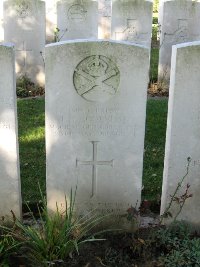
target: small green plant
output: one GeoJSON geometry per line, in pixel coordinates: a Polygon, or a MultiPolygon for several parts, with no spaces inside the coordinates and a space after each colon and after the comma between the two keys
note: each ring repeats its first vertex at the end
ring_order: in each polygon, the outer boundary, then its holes
{"type": "Polygon", "coordinates": [[[178,210],[174,217],[173,221],[175,222],[176,221],[184,206],[186,201],[193,196],[193,195],[189,193],[189,191],[190,185],[188,184],[186,185],[186,189],[184,193],[183,194],[179,196],[177,195],[180,188],[181,188],[184,181],[187,176],[188,176],[191,159],[189,156],[187,159],[187,166],[185,175],[184,175],[179,183],[178,183],[173,195],[170,196],[170,201],[166,209],[163,214],[162,214],[160,219],[160,223],[162,223],[164,218],[172,217],[172,215],[170,211],[171,207],[174,202],[178,205],[178,210]]]}
{"type": "Polygon", "coordinates": [[[44,88],[36,85],[25,75],[17,79],[16,88],[18,98],[19,97],[29,97],[39,95],[43,95],[44,93],[44,88]]]}
{"type": "Polygon", "coordinates": [[[105,258],[104,260],[106,265],[103,264],[102,266],[117,267],[128,267],[130,266],[129,261],[130,263],[130,259],[128,255],[127,254],[119,253],[119,251],[113,248],[108,248],[105,253],[105,258]]]}
{"type": "Polygon", "coordinates": [[[181,245],[176,248],[177,249],[172,250],[169,254],[162,257],[161,256],[161,261],[165,267],[199,267],[200,265],[200,239],[195,239],[191,240],[183,240],[181,245]]]}
{"type": "Polygon", "coordinates": [[[192,230],[190,225],[183,221],[174,221],[171,225],[167,226],[163,226],[158,228],[153,229],[149,237],[148,241],[146,241],[147,247],[147,251],[151,251],[152,255],[157,255],[159,259],[159,266],[172,267],[195,267],[199,266],[200,258],[200,238],[193,237],[192,230]]]}
{"type": "Polygon", "coordinates": [[[8,263],[10,255],[14,252],[17,247],[19,247],[20,243],[21,242],[16,241],[11,234],[10,234],[5,231],[1,230],[0,233],[0,266],[5,267],[10,265],[8,263]]]}
{"type": "Polygon", "coordinates": [[[60,30],[57,26],[54,31],[54,42],[59,42],[59,34],[60,30]]]}
{"type": "Polygon", "coordinates": [[[159,4],[159,0],[154,0],[153,9],[154,14],[155,13],[158,12],[159,4]]]}
{"type": "Polygon", "coordinates": [[[57,26],[54,31],[54,42],[59,42],[63,37],[68,30],[68,28],[66,28],[63,32],[61,36],[60,35],[60,30],[57,26]]]}
{"type": "Polygon", "coordinates": [[[38,206],[39,219],[36,219],[32,214],[33,225],[29,226],[16,219],[14,226],[15,230],[13,231],[6,227],[2,228],[16,240],[21,242],[21,245],[18,252],[22,251],[23,256],[25,253],[26,261],[30,264],[27,266],[35,266],[39,267],[52,266],[58,263],[64,263],[69,256],[72,257],[73,253],[79,253],[79,247],[86,242],[104,240],[102,239],[96,239],[94,233],[90,237],[92,231],[104,220],[105,216],[100,216],[92,212],[87,217],[75,218],[74,213],[74,208],[76,192],[73,196],[72,191],[71,192],[69,207],[67,208],[68,204],[66,199],[65,204],[66,209],[62,212],[57,209],[55,213],[50,215],[47,209],[46,201],[44,197],[42,199],[43,206],[42,208],[38,206]]]}

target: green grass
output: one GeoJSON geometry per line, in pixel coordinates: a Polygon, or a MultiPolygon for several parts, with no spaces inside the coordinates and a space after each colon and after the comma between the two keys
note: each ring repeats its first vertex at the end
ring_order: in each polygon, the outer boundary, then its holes
{"type": "MultiPolygon", "coordinates": [[[[22,196],[24,201],[36,202],[40,200],[40,195],[37,184],[40,183],[42,191],[45,193],[45,147],[44,124],[45,119],[44,116],[44,99],[28,99],[24,100],[18,100],[19,133],[20,157],[21,176],[22,184],[22,196]]],[[[148,100],[147,111],[146,137],[145,146],[144,171],[143,183],[144,185],[143,198],[152,200],[156,200],[161,193],[161,189],[163,166],[164,151],[167,110],[167,100],[152,100],[148,100]]]]}
{"type": "Polygon", "coordinates": [[[152,99],[148,100],[147,111],[146,127],[145,148],[144,160],[143,181],[144,188],[143,191],[143,199],[153,200],[157,200],[160,198],[162,185],[163,165],[164,158],[165,140],[166,130],[167,108],[167,99],[161,100],[156,100],[152,99]]]}
{"type": "Polygon", "coordinates": [[[159,52],[159,48],[151,48],[151,54],[150,69],[150,81],[153,82],[157,82],[158,76],[158,66],[159,52]]]}
{"type": "Polygon", "coordinates": [[[153,8],[153,12],[156,13],[158,12],[159,4],[159,0],[154,0],[153,8]]]}
{"type": "Polygon", "coordinates": [[[44,126],[45,120],[44,103],[44,99],[27,99],[25,100],[18,100],[18,113],[19,135],[19,142],[20,164],[21,177],[22,189],[22,195],[23,201],[37,202],[40,198],[40,194],[38,188],[38,181],[40,185],[43,192],[45,192],[45,160],[46,162],[45,153],[45,145],[44,126]]]}

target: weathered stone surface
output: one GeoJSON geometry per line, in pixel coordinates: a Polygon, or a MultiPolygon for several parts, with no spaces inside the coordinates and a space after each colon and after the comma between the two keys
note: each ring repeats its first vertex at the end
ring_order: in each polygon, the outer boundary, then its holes
{"type": "MultiPolygon", "coordinates": [[[[182,219],[192,223],[200,228],[200,214],[199,210],[200,196],[200,130],[200,92],[199,88],[200,82],[200,42],[190,43],[180,44],[173,47],[172,56],[172,62],[170,88],[168,120],[167,127],[166,146],[162,197],[161,214],[165,211],[171,198],[175,191],[179,183],[185,175],[187,170],[188,158],[192,159],[189,165],[189,172],[184,181],[176,196],[181,196],[186,192],[187,184],[191,185],[187,194],[192,194],[192,197],[187,200],[182,211],[178,217],[178,219],[182,219]]],[[[179,205],[174,201],[170,210],[174,217],[177,215],[179,210],[179,205]]]]}
{"type": "Polygon", "coordinates": [[[5,38],[5,42],[11,42],[15,45],[16,57],[16,70],[18,77],[26,75],[34,82],[40,85],[44,85],[44,56],[43,52],[45,45],[45,4],[43,1],[35,0],[9,0],[4,2],[4,22],[5,38]]]}
{"type": "Polygon", "coordinates": [[[0,1],[0,41],[1,43],[4,39],[4,35],[3,20],[3,1],[0,1]]]}
{"type": "Polygon", "coordinates": [[[200,2],[188,0],[164,1],[161,3],[160,12],[161,12],[160,21],[161,25],[160,30],[160,41],[159,64],[158,77],[160,85],[164,89],[168,89],[169,85],[170,74],[171,58],[172,45],[193,41],[200,40],[200,19],[199,21],[200,13],[200,2]]]}
{"type": "Polygon", "coordinates": [[[98,38],[101,39],[110,39],[111,37],[111,0],[100,0],[98,1],[99,7],[99,15],[98,32],[98,38]]]}
{"type": "Polygon", "coordinates": [[[15,81],[14,66],[14,54],[13,47],[0,45],[0,70],[1,68],[0,77],[0,222],[3,217],[5,223],[8,219],[12,219],[12,215],[10,211],[14,212],[16,217],[21,218],[21,193],[19,169],[19,162],[17,134],[16,95],[15,81]]]}
{"type": "Polygon", "coordinates": [[[57,7],[57,23],[59,31],[59,41],[68,40],[79,39],[83,39],[98,38],[98,2],[95,0],[82,0],[80,3],[76,0],[70,0],[58,2],[57,7]]]}
{"type": "Polygon", "coordinates": [[[70,190],[77,187],[76,208],[80,214],[86,214],[95,208],[99,214],[114,213],[113,220],[123,226],[122,220],[126,220],[127,209],[140,203],[142,180],[142,171],[146,105],[149,63],[149,50],[143,47],[120,42],[96,41],[80,41],[74,42],[70,41],[57,44],[48,45],[45,52],[46,60],[46,135],[47,169],[47,190],[48,206],[50,210],[55,210],[55,202],[60,206],[64,201],[64,194],[69,200],[70,190]]]}
{"type": "Polygon", "coordinates": [[[45,0],[46,6],[46,42],[49,43],[54,42],[56,38],[55,33],[56,35],[57,19],[57,2],[60,0],[45,0]]]}
{"type": "Polygon", "coordinates": [[[112,14],[111,31],[113,40],[122,40],[131,42],[149,47],[151,46],[152,22],[152,18],[153,0],[113,0],[112,7],[112,14]]]}

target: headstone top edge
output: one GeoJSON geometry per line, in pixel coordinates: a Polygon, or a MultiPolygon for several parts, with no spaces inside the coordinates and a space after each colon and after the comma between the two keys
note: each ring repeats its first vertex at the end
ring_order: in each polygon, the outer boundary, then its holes
{"type": "MultiPolygon", "coordinates": [[[[68,5],[73,4],[79,4],[74,2],[76,1],[72,0],[58,0],[56,4],[56,5],[65,4],[70,4],[68,5]]],[[[93,2],[98,4],[98,0],[92,0],[88,1],[90,0],[85,0],[84,3],[84,4],[88,2],[93,2]]]]}
{"type": "Polygon", "coordinates": [[[148,52],[150,49],[150,48],[146,46],[130,42],[126,41],[107,40],[95,39],[96,40],[86,39],[78,39],[74,40],[70,40],[58,42],[49,44],[45,46],[45,49],[52,47],[60,46],[62,45],[84,43],[92,44],[93,43],[104,43],[119,44],[128,46],[132,47],[136,47],[146,49],[148,52]]]}
{"type": "Polygon", "coordinates": [[[200,46],[200,41],[196,41],[192,42],[188,42],[175,45],[173,45],[173,51],[174,49],[187,48],[196,46],[200,46]]]}
{"type": "MultiPolygon", "coordinates": [[[[153,0],[143,0],[143,2],[150,2],[150,3],[153,3],[153,0]]],[[[138,1],[138,2],[141,2],[141,0],[139,0],[139,1],[138,0],[133,0],[133,2],[137,2],[138,1]]],[[[114,3],[114,2],[118,2],[119,0],[112,0],[112,1],[114,3]]],[[[129,2],[130,0],[123,0],[123,2],[129,2]]],[[[170,0],[171,2],[172,0],[170,0]]],[[[173,1],[174,1],[174,0],[173,1]]]]}

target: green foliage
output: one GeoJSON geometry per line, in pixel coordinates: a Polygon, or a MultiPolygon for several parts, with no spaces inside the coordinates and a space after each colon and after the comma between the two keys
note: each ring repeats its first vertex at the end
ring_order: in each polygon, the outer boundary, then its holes
{"type": "Polygon", "coordinates": [[[156,13],[158,12],[159,6],[159,0],[154,0],[153,8],[153,12],[156,13]]]}
{"type": "Polygon", "coordinates": [[[191,230],[188,225],[181,222],[177,222],[168,228],[162,231],[157,231],[157,236],[159,240],[156,241],[166,248],[160,260],[166,267],[195,267],[200,266],[200,238],[195,238],[191,239],[191,230]]]}
{"type": "Polygon", "coordinates": [[[167,227],[163,227],[159,229],[154,229],[151,234],[150,239],[149,245],[149,250],[153,250],[155,254],[157,253],[161,254],[160,260],[160,266],[171,267],[195,267],[200,266],[200,238],[192,238],[192,228],[186,222],[182,221],[176,221],[167,227]]]}
{"type": "MultiPolygon", "coordinates": [[[[155,47],[156,48],[152,47],[151,50],[151,54],[150,67],[151,65],[150,70],[150,81],[153,82],[157,82],[158,78],[158,68],[159,52],[159,48],[155,47]]],[[[157,29],[156,31],[156,36],[157,34],[157,29]]],[[[155,34],[154,32],[153,34],[155,34]]]]}
{"type": "Polygon", "coordinates": [[[191,240],[189,239],[185,239],[181,242],[177,244],[176,248],[166,255],[167,256],[162,257],[161,262],[167,267],[199,267],[200,265],[200,239],[195,238],[191,240]]]}
{"type": "Polygon", "coordinates": [[[44,88],[36,85],[25,75],[17,79],[16,88],[17,92],[17,96],[20,97],[29,97],[33,96],[44,95],[44,88]]]}
{"type": "Polygon", "coordinates": [[[155,16],[154,15],[152,23],[153,25],[157,25],[158,23],[158,18],[159,17],[155,16]]]}
{"type": "Polygon", "coordinates": [[[116,267],[128,267],[130,266],[129,261],[130,263],[130,259],[128,255],[127,254],[119,253],[119,251],[113,248],[108,248],[105,253],[105,258],[104,260],[106,265],[103,266],[116,267]]]}
{"type": "Polygon", "coordinates": [[[14,240],[22,242],[17,251],[25,256],[28,266],[39,267],[51,266],[57,263],[64,263],[66,259],[74,253],[79,253],[79,247],[86,242],[98,241],[103,239],[96,239],[94,233],[91,237],[87,237],[106,217],[97,215],[93,212],[87,215],[87,217],[76,218],[74,212],[74,207],[76,194],[71,191],[69,204],[65,198],[65,202],[64,211],[57,209],[52,215],[48,212],[45,198],[41,196],[42,200],[42,208],[38,207],[39,219],[37,219],[32,215],[33,226],[29,226],[16,219],[14,226],[14,231],[8,228],[2,226],[14,240]]]}
{"type": "Polygon", "coordinates": [[[0,266],[5,267],[9,266],[9,259],[10,255],[16,250],[16,248],[21,244],[13,238],[12,234],[8,233],[2,229],[1,231],[0,229],[0,266]]]}
{"type": "Polygon", "coordinates": [[[186,222],[182,221],[175,221],[167,227],[164,227],[164,226],[159,229],[155,228],[152,232],[150,240],[154,247],[155,248],[159,249],[160,251],[167,252],[177,247],[177,244],[181,243],[183,239],[188,240],[190,237],[191,233],[191,229],[189,225],[186,222]]]}

